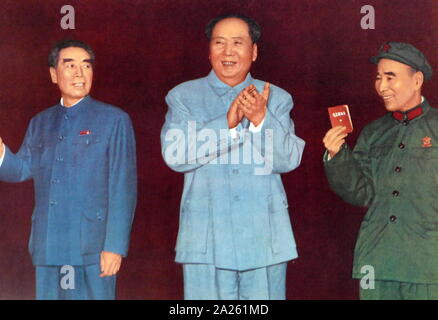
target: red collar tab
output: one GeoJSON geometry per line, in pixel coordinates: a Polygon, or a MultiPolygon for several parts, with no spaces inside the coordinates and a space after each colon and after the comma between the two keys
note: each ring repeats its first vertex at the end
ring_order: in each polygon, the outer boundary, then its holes
{"type": "Polygon", "coordinates": [[[396,111],[392,113],[393,118],[394,118],[399,121],[409,121],[419,116],[423,113],[423,109],[422,109],[421,105],[418,106],[406,112],[396,111]]]}

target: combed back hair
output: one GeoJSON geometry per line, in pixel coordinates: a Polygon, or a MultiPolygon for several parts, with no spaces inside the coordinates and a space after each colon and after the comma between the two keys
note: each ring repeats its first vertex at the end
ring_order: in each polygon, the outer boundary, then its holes
{"type": "Polygon", "coordinates": [[[239,14],[234,13],[230,14],[227,14],[221,15],[213,19],[207,24],[205,29],[205,33],[208,39],[211,40],[212,32],[217,23],[221,21],[222,20],[229,18],[235,18],[239,19],[243,21],[247,24],[249,30],[249,34],[251,38],[253,43],[257,43],[259,40],[261,36],[261,29],[258,23],[254,20],[242,14],[239,14]]]}
{"type": "Polygon", "coordinates": [[[81,41],[77,40],[62,40],[54,45],[50,52],[48,60],[48,64],[50,68],[51,67],[56,68],[58,64],[60,50],[71,47],[76,47],[84,49],[90,56],[91,63],[94,67],[95,57],[95,55],[93,49],[87,44],[81,41]]]}

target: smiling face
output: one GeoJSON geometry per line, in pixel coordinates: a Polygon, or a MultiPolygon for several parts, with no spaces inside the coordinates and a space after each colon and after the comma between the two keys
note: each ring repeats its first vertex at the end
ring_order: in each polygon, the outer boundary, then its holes
{"type": "Polygon", "coordinates": [[[233,87],[244,81],[250,69],[252,64],[257,58],[257,45],[253,43],[249,33],[248,25],[244,21],[237,18],[227,18],[218,22],[215,26],[212,32],[209,49],[210,53],[209,58],[213,69],[218,78],[223,82],[233,87]]]}
{"type": "Polygon", "coordinates": [[[56,68],[50,67],[50,73],[52,82],[58,84],[64,104],[67,107],[71,106],[84,97],[88,95],[91,89],[93,76],[93,71],[89,53],[84,49],[77,47],[69,47],[62,49],[59,53],[59,58],[56,68]]]}
{"type": "Polygon", "coordinates": [[[416,106],[421,103],[421,87],[423,83],[423,76],[422,72],[415,72],[408,65],[389,59],[381,59],[378,64],[377,69],[377,77],[375,83],[376,90],[379,96],[383,99],[386,109],[391,112],[398,111],[406,111],[416,106]]]}

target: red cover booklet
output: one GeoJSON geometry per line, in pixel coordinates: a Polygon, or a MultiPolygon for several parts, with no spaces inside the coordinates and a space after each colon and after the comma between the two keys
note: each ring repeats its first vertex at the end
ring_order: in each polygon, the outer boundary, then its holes
{"type": "Polygon", "coordinates": [[[348,105],[340,105],[338,106],[329,107],[328,110],[332,127],[339,126],[344,126],[347,128],[345,132],[350,134],[353,130],[353,126],[350,115],[348,105]]]}

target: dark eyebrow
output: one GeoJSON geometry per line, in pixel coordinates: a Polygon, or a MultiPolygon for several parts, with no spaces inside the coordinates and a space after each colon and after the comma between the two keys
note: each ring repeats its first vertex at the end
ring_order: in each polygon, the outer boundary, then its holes
{"type": "MultiPolygon", "coordinates": [[[[222,36],[218,36],[216,37],[212,37],[212,40],[222,39],[226,39],[226,38],[222,36]]],[[[244,37],[233,37],[230,39],[237,40],[235,39],[240,40],[244,40],[244,37]]]]}
{"type": "Polygon", "coordinates": [[[393,72],[386,72],[383,74],[390,76],[394,76],[395,78],[396,74],[393,72]]]}
{"type": "MultiPolygon", "coordinates": [[[[67,63],[72,61],[76,61],[74,59],[70,58],[64,58],[63,61],[63,63],[67,63]]],[[[94,60],[92,59],[85,59],[81,61],[84,62],[88,63],[93,64],[94,60]]]]}

